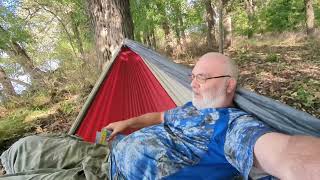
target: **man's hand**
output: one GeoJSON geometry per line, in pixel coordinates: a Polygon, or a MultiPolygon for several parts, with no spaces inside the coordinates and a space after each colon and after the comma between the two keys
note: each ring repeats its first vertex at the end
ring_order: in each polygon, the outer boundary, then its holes
{"type": "Polygon", "coordinates": [[[112,132],[108,139],[108,141],[112,141],[115,136],[119,133],[123,132],[124,131],[129,127],[129,123],[128,120],[124,120],[126,121],[121,121],[110,123],[108,126],[104,127],[105,129],[112,130],[112,132]]]}
{"type": "Polygon", "coordinates": [[[155,112],[151,113],[148,113],[137,117],[131,118],[123,121],[113,122],[115,123],[111,123],[107,126],[103,128],[105,128],[113,131],[109,138],[108,137],[108,141],[110,141],[119,133],[120,133],[129,128],[140,129],[145,127],[154,125],[159,124],[164,122],[164,113],[162,112],[155,112]]]}

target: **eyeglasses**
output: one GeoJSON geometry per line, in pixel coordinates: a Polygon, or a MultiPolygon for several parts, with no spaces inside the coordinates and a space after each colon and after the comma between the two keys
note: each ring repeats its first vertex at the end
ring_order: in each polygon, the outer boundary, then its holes
{"type": "Polygon", "coordinates": [[[229,75],[224,75],[212,77],[206,77],[202,74],[198,74],[196,75],[192,74],[190,75],[189,76],[190,80],[193,81],[195,79],[199,84],[203,84],[207,81],[206,80],[219,78],[228,77],[232,77],[229,75]]]}

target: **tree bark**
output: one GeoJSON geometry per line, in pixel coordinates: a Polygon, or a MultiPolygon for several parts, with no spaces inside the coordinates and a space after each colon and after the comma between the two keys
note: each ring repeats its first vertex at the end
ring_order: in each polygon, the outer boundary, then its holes
{"type": "Polygon", "coordinates": [[[13,96],[17,96],[17,95],[11,82],[7,76],[3,68],[0,65],[0,83],[2,84],[4,96],[6,96],[8,98],[13,96]]]}
{"type": "Polygon", "coordinates": [[[184,47],[186,43],[186,38],[184,30],[185,30],[183,19],[183,15],[181,6],[181,2],[173,3],[174,9],[176,16],[174,19],[176,20],[176,26],[175,28],[177,40],[178,49],[182,52],[186,49],[184,47]]]}
{"type": "Polygon", "coordinates": [[[180,13],[179,20],[180,28],[180,32],[182,40],[182,50],[185,51],[185,48],[187,47],[185,47],[187,43],[186,42],[186,37],[184,24],[182,15],[180,13]]]}
{"type": "Polygon", "coordinates": [[[219,52],[223,54],[224,52],[224,44],[225,38],[224,40],[225,34],[224,36],[225,32],[223,23],[224,15],[224,9],[227,4],[230,1],[228,0],[219,0],[219,52]]]}
{"type": "Polygon", "coordinates": [[[177,37],[176,41],[178,46],[181,46],[181,36],[180,34],[181,32],[178,24],[175,28],[176,36],[177,37]]]}
{"type": "Polygon", "coordinates": [[[144,33],[141,31],[136,32],[134,34],[135,40],[139,42],[143,42],[143,37],[140,35],[144,33]]]}
{"type": "Polygon", "coordinates": [[[80,53],[80,57],[83,61],[84,60],[86,59],[85,56],[83,45],[80,34],[79,29],[79,23],[74,21],[73,19],[72,21],[72,27],[73,33],[75,37],[77,43],[78,49],[80,53]]]}
{"type": "Polygon", "coordinates": [[[164,31],[165,36],[165,40],[166,44],[165,50],[168,55],[172,55],[173,51],[173,50],[170,44],[170,28],[167,21],[167,18],[165,18],[162,23],[162,27],[164,31]]]}
{"type": "Polygon", "coordinates": [[[18,63],[22,66],[26,73],[29,73],[31,77],[32,81],[35,80],[40,80],[43,78],[44,72],[42,72],[39,68],[35,67],[32,60],[27,53],[24,48],[20,46],[17,42],[12,42],[11,49],[11,53],[8,54],[12,54],[18,57],[18,63]]]}
{"type": "Polygon", "coordinates": [[[225,29],[224,33],[225,31],[224,36],[224,48],[227,48],[231,46],[232,42],[232,21],[231,16],[232,15],[228,14],[225,16],[224,23],[224,31],[225,29]]]}
{"type": "Polygon", "coordinates": [[[304,0],[305,5],[306,21],[307,34],[310,35],[314,35],[315,30],[314,25],[314,21],[315,17],[314,16],[314,12],[313,7],[312,0],[304,0]]]}
{"type": "Polygon", "coordinates": [[[144,44],[148,46],[148,47],[152,47],[152,44],[149,30],[145,31],[143,33],[143,40],[144,44]]]}
{"type": "Polygon", "coordinates": [[[94,26],[95,34],[96,48],[99,61],[99,67],[102,68],[104,63],[110,59],[112,55],[112,52],[120,46],[125,38],[134,39],[133,26],[132,16],[131,16],[129,0],[88,0],[89,7],[94,26]]]}
{"type": "Polygon", "coordinates": [[[207,33],[207,43],[208,49],[213,50],[214,46],[214,43],[213,43],[215,39],[214,32],[214,24],[215,26],[214,18],[215,14],[211,3],[211,0],[205,0],[206,12],[206,18],[208,30],[207,33]]]}
{"type": "Polygon", "coordinates": [[[152,45],[155,50],[157,49],[156,37],[155,36],[154,28],[152,28],[151,31],[151,39],[152,45]]]}
{"type": "Polygon", "coordinates": [[[156,49],[156,41],[155,37],[154,28],[151,27],[151,28],[143,32],[143,43],[147,45],[149,45],[147,46],[153,49],[156,49]]]}
{"type": "Polygon", "coordinates": [[[248,25],[249,25],[248,29],[247,36],[249,39],[253,37],[255,25],[255,21],[254,0],[245,0],[246,11],[248,18],[248,25]]]}
{"type": "Polygon", "coordinates": [[[161,25],[165,35],[165,51],[167,55],[172,55],[173,49],[170,44],[171,44],[170,31],[170,27],[168,22],[167,15],[165,7],[165,1],[156,1],[156,5],[158,10],[158,12],[161,17],[161,25]]]}
{"type": "Polygon", "coordinates": [[[220,0],[219,15],[219,52],[223,54],[224,52],[224,34],[223,19],[223,11],[224,5],[222,0],[220,0]]]}
{"type": "MultiPolygon", "coordinates": [[[[8,47],[5,49],[4,50],[6,53],[12,57],[18,57],[16,58],[18,62],[23,68],[25,72],[25,73],[29,73],[33,83],[34,83],[34,80],[41,80],[36,83],[44,82],[42,81],[44,73],[39,68],[35,67],[32,60],[29,56],[24,48],[17,42],[10,40],[12,41],[6,42],[8,43],[8,47]]],[[[0,24],[0,30],[4,33],[9,33],[3,28],[0,24]]]]}

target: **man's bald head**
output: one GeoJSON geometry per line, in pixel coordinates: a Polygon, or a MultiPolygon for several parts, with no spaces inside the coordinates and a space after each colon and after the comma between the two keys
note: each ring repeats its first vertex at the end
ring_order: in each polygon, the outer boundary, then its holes
{"type": "Polygon", "coordinates": [[[233,77],[233,78],[237,80],[238,76],[238,68],[235,62],[230,58],[220,53],[214,52],[210,52],[206,54],[199,58],[199,62],[198,60],[197,65],[200,65],[204,67],[209,71],[207,72],[211,72],[216,75],[229,75],[233,77]]]}
{"type": "Polygon", "coordinates": [[[222,54],[218,53],[211,52],[206,54],[202,56],[196,64],[192,71],[192,76],[193,78],[191,84],[193,92],[193,99],[192,101],[195,107],[199,109],[206,108],[210,108],[227,107],[232,106],[233,102],[233,98],[236,90],[238,73],[237,67],[235,63],[228,57],[222,54]],[[231,76],[231,78],[227,76],[231,76]]]}

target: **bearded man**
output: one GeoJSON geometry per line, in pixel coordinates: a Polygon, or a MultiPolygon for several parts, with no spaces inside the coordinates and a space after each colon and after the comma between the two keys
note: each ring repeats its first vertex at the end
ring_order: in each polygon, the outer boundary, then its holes
{"type": "Polygon", "coordinates": [[[109,124],[106,128],[112,130],[111,139],[117,134],[128,128],[144,128],[139,131],[132,134],[122,139],[117,137],[111,154],[114,169],[112,174],[118,174],[128,179],[135,179],[135,177],[150,179],[159,179],[163,178],[170,179],[231,179],[241,174],[247,180],[254,160],[253,150],[255,142],[260,136],[273,131],[270,127],[257,120],[249,114],[234,107],[233,102],[233,97],[235,93],[237,82],[238,72],[236,64],[230,58],[218,53],[208,53],[201,57],[194,67],[191,75],[192,97],[192,101],[180,107],[164,112],[151,113],[141,116],[122,121],[109,124]]]}
{"type": "Polygon", "coordinates": [[[113,131],[110,137],[111,145],[111,151],[105,146],[92,145],[70,137],[28,137],[17,142],[0,157],[4,166],[11,170],[9,178],[20,176],[31,177],[35,179],[59,177],[81,179],[209,179],[215,179],[219,180],[230,179],[241,176],[245,179],[249,179],[249,175],[254,179],[271,179],[275,177],[283,179],[315,179],[320,176],[319,139],[305,136],[290,136],[278,133],[268,126],[251,115],[234,106],[233,99],[237,84],[238,71],[235,63],[228,57],[218,53],[208,53],[201,57],[194,67],[191,77],[191,83],[193,94],[192,101],[182,106],[163,112],[155,112],[109,124],[105,128],[113,131]],[[34,153],[32,147],[44,147],[46,142],[50,142],[50,149],[59,155],[46,155],[34,153]],[[37,163],[33,166],[18,162],[19,156],[27,157],[38,162],[43,162],[44,156],[47,163],[37,163]],[[65,157],[69,154],[82,154],[77,158],[73,158],[71,162],[65,162],[65,157]],[[129,128],[140,129],[127,136],[119,134],[129,128]],[[50,169],[61,169],[57,171],[50,171],[50,169]],[[306,151],[301,151],[302,147],[306,151]]]}

